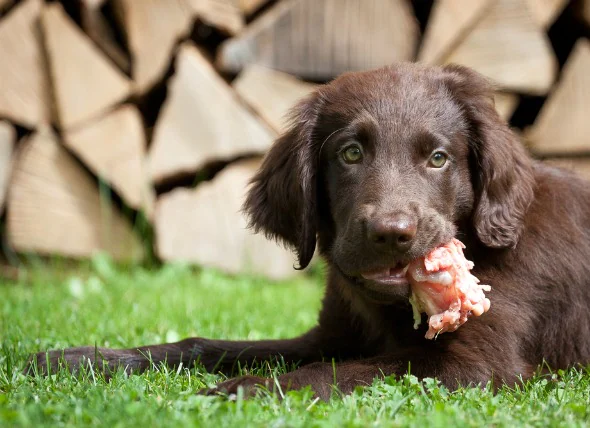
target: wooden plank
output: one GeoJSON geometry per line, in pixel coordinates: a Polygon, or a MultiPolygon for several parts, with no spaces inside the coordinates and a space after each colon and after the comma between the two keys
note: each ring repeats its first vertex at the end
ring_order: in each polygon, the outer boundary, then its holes
{"type": "Polygon", "coordinates": [[[241,31],[245,24],[240,4],[238,0],[186,0],[194,15],[198,17],[203,22],[229,35],[234,35],[241,31]]]}
{"type": "Polygon", "coordinates": [[[260,159],[233,163],[218,173],[212,181],[203,183],[193,189],[177,189],[160,197],[157,203],[155,222],[156,250],[159,257],[166,261],[183,261],[216,268],[232,273],[253,273],[260,274],[273,278],[284,278],[298,274],[293,268],[295,261],[294,255],[273,241],[269,241],[261,234],[254,234],[246,228],[247,222],[240,210],[244,199],[248,182],[260,165],[260,159]]]}
{"type": "Polygon", "coordinates": [[[502,118],[506,121],[509,121],[517,106],[519,101],[519,97],[514,94],[502,92],[496,92],[494,95],[495,106],[501,118],[502,118]]]}
{"type": "Polygon", "coordinates": [[[249,65],[239,75],[232,84],[237,93],[255,110],[258,115],[278,133],[285,131],[288,110],[295,105],[297,101],[312,92],[318,85],[306,83],[288,74],[255,65],[249,65]]]}
{"type": "Polygon", "coordinates": [[[4,121],[0,121],[0,214],[2,213],[8,187],[8,184],[12,166],[12,156],[16,139],[16,132],[13,126],[9,123],[4,121]]]}
{"type": "Polygon", "coordinates": [[[493,3],[493,0],[443,0],[434,3],[428,22],[418,57],[419,61],[429,64],[438,64],[445,56],[449,54],[452,50],[476,24],[493,3]]]}
{"type": "Polygon", "coordinates": [[[42,4],[40,0],[28,0],[22,2],[13,9],[0,22],[0,86],[0,117],[7,118],[16,123],[29,128],[33,128],[42,123],[49,123],[50,119],[49,85],[41,45],[37,24],[41,10],[42,4]]]}
{"type": "Polygon", "coordinates": [[[269,2],[269,0],[239,0],[239,4],[240,8],[245,15],[250,15],[254,13],[264,6],[265,4],[269,2]]]}
{"type": "Polygon", "coordinates": [[[156,183],[161,183],[175,176],[188,173],[194,173],[212,161],[229,160],[246,154],[263,153],[271,146],[275,134],[244,107],[229,85],[220,77],[207,60],[192,44],[188,43],[181,47],[176,61],[176,75],[169,81],[169,93],[155,126],[153,140],[149,153],[149,164],[151,179],[156,183]]]}
{"type": "Polygon", "coordinates": [[[72,128],[103,113],[115,104],[120,102],[129,96],[131,92],[130,81],[117,69],[113,65],[91,40],[85,35],[67,15],[59,3],[51,3],[45,7],[41,16],[42,25],[44,32],[57,108],[57,113],[60,126],[64,129],[72,128]]]}
{"type": "Polygon", "coordinates": [[[142,209],[150,213],[153,200],[153,193],[149,187],[147,173],[145,168],[146,146],[146,141],[141,117],[137,109],[131,105],[123,105],[114,111],[85,126],[64,134],[64,142],[94,173],[100,177],[114,189],[131,208],[138,210],[142,209]]]}
{"type": "Polygon", "coordinates": [[[120,69],[127,73],[130,71],[130,60],[128,56],[118,44],[113,33],[100,9],[106,0],[82,0],[80,10],[82,27],[91,40],[93,40],[120,69]]]}
{"type": "Polygon", "coordinates": [[[527,0],[528,5],[534,19],[542,27],[548,29],[561,13],[570,0],[527,0]]]}
{"type": "Polygon", "coordinates": [[[192,25],[193,15],[185,0],[117,0],[115,4],[126,36],[128,46],[132,59],[132,75],[138,92],[142,94],[150,89],[163,78],[164,74],[169,67],[174,48],[180,39],[188,35],[192,25]]]}
{"type": "Polygon", "coordinates": [[[590,41],[583,39],[579,39],[563,68],[560,80],[543,106],[532,128],[527,134],[532,150],[541,154],[559,153],[570,154],[590,151],[590,41]]]}
{"type": "Polygon", "coordinates": [[[547,93],[556,77],[557,63],[548,37],[533,19],[525,0],[497,0],[491,8],[457,47],[442,62],[463,64],[472,68],[495,81],[502,89],[536,95],[543,95],[547,93]]]}
{"type": "Polygon", "coordinates": [[[85,257],[94,255],[99,251],[105,251],[118,260],[139,260],[143,255],[142,245],[128,223],[112,205],[108,197],[101,197],[99,190],[91,178],[65,150],[58,143],[54,134],[48,129],[42,129],[23,144],[16,159],[8,197],[7,228],[8,242],[17,252],[33,252],[50,255],[57,254],[72,257],[85,257]]]}
{"type": "Polygon", "coordinates": [[[577,157],[575,158],[559,158],[549,159],[544,162],[567,170],[572,171],[584,178],[590,180],[590,157],[577,157]]]}
{"type": "Polygon", "coordinates": [[[418,27],[409,3],[404,0],[362,0],[287,0],[279,2],[265,12],[236,37],[221,44],[217,62],[223,70],[237,73],[247,64],[253,63],[304,77],[315,79],[329,78],[347,71],[354,71],[374,68],[398,61],[413,59],[418,37],[418,27]]]}

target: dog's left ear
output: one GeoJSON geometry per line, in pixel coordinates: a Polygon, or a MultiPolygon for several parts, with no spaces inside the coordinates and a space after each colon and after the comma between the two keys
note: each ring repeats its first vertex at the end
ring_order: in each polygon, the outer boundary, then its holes
{"type": "Polygon", "coordinates": [[[499,116],[494,105],[492,87],[484,77],[466,67],[451,65],[444,68],[446,74],[445,81],[450,91],[460,104],[469,124],[471,150],[473,154],[475,192],[476,196],[476,205],[473,217],[473,223],[479,240],[489,247],[502,248],[515,247],[524,228],[524,219],[527,211],[534,198],[534,180],[531,160],[517,137],[499,116]]]}
{"type": "Polygon", "coordinates": [[[242,210],[249,216],[249,224],[256,232],[263,231],[267,237],[280,241],[295,249],[299,260],[299,269],[305,268],[311,260],[315,250],[318,215],[316,198],[317,186],[317,146],[314,142],[313,135],[321,103],[321,94],[317,91],[297,104],[291,112],[291,128],[275,142],[266,156],[259,171],[253,178],[242,210]]]}

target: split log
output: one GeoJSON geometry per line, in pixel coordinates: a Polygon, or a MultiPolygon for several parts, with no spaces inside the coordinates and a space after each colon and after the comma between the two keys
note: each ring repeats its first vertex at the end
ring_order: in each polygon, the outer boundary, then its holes
{"type": "Polygon", "coordinates": [[[458,44],[488,10],[493,3],[493,0],[442,0],[434,3],[428,22],[418,57],[419,61],[429,64],[436,64],[441,62],[458,44]]]}
{"type": "Polygon", "coordinates": [[[574,158],[558,158],[550,159],[545,162],[551,165],[557,166],[575,172],[579,175],[586,179],[590,180],[590,158],[586,157],[578,157],[574,158]]]}
{"type": "Polygon", "coordinates": [[[124,105],[113,112],[81,128],[65,133],[64,142],[93,172],[111,186],[131,208],[138,210],[142,209],[151,214],[153,195],[148,184],[147,171],[145,167],[146,147],[146,141],[141,117],[137,109],[131,105],[124,105]]]}
{"type": "Polygon", "coordinates": [[[102,197],[97,187],[91,178],[59,144],[50,130],[43,128],[24,143],[20,149],[16,159],[8,196],[7,232],[9,244],[18,252],[35,252],[48,255],[57,254],[72,257],[84,257],[91,256],[99,251],[105,251],[118,260],[137,260],[143,258],[142,246],[128,223],[112,205],[107,197],[102,197]]]}
{"type": "Polygon", "coordinates": [[[128,47],[133,61],[132,74],[138,93],[142,94],[152,88],[163,76],[170,64],[174,48],[179,40],[188,35],[192,25],[192,14],[185,0],[117,0],[115,4],[126,36],[128,47]]]}
{"type": "Polygon", "coordinates": [[[150,175],[154,183],[161,183],[178,175],[194,173],[213,161],[226,160],[249,154],[260,154],[266,152],[274,140],[274,134],[243,106],[231,87],[220,77],[207,60],[192,44],[188,43],[181,47],[177,57],[176,68],[176,75],[170,79],[168,97],[156,122],[153,139],[149,154],[150,175]]]}
{"type": "Polygon", "coordinates": [[[239,0],[239,4],[241,9],[243,13],[247,16],[251,15],[263,7],[270,0],[239,0]]]}
{"type": "Polygon", "coordinates": [[[528,5],[534,19],[541,27],[548,29],[561,13],[570,0],[527,0],[528,5]]]}
{"type": "Polygon", "coordinates": [[[7,8],[11,5],[12,5],[13,1],[14,0],[0,0],[0,11],[2,11],[7,8]]]}
{"type": "Polygon", "coordinates": [[[16,138],[16,132],[13,126],[9,123],[4,121],[0,121],[0,214],[2,213],[12,165],[12,155],[16,138]]]}
{"type": "Polygon", "coordinates": [[[236,91],[256,112],[262,118],[279,134],[286,130],[288,111],[301,99],[313,91],[316,85],[303,82],[291,75],[255,65],[251,65],[246,67],[234,81],[232,85],[236,91]]]}
{"type": "Polygon", "coordinates": [[[41,16],[42,25],[44,32],[56,102],[57,112],[59,123],[63,129],[68,129],[78,125],[103,113],[115,104],[123,100],[129,96],[131,91],[130,83],[123,73],[116,69],[106,57],[98,48],[76,25],[67,15],[59,3],[51,3],[45,7],[41,16]]]}
{"type": "Polygon", "coordinates": [[[220,172],[212,181],[200,184],[196,189],[177,189],[161,197],[157,203],[155,219],[156,248],[158,256],[165,261],[183,261],[216,268],[232,273],[251,273],[262,274],[272,278],[284,278],[298,274],[293,268],[295,261],[294,255],[274,242],[266,239],[263,234],[255,234],[246,228],[247,222],[240,211],[245,195],[248,182],[260,165],[259,159],[233,163],[220,172]]]}
{"type": "Polygon", "coordinates": [[[33,128],[43,123],[50,123],[50,94],[48,78],[45,72],[46,68],[37,27],[42,5],[41,0],[28,0],[22,2],[9,12],[0,22],[0,94],[0,117],[7,118],[16,123],[29,128],[33,128]]]}
{"type": "Polygon", "coordinates": [[[544,95],[549,91],[557,72],[557,63],[549,40],[543,29],[536,23],[525,0],[496,0],[464,36],[462,40],[439,62],[463,64],[472,68],[493,80],[504,90],[519,92],[535,95],[544,95]]]}
{"type": "Polygon", "coordinates": [[[544,154],[556,153],[571,154],[590,151],[590,41],[581,38],[574,47],[562,71],[560,80],[545,103],[527,137],[533,150],[537,153],[544,154]]]}
{"type": "Polygon", "coordinates": [[[501,118],[508,122],[512,116],[518,104],[519,98],[517,95],[509,93],[500,92],[496,92],[494,95],[495,107],[501,118]]]}
{"type": "Polygon", "coordinates": [[[130,60],[127,55],[118,44],[113,33],[100,9],[106,0],[82,0],[80,13],[81,15],[81,23],[82,27],[86,33],[120,69],[127,73],[130,73],[130,60]]]}
{"type": "Polygon", "coordinates": [[[582,0],[581,7],[581,11],[582,17],[586,23],[590,26],[590,0],[582,0]]]}
{"type": "Polygon", "coordinates": [[[186,0],[194,15],[198,17],[203,22],[229,35],[234,35],[241,31],[245,24],[240,5],[237,0],[186,0]]]}
{"type": "Polygon", "coordinates": [[[418,27],[409,4],[404,0],[362,0],[285,0],[277,3],[251,24],[238,36],[223,43],[218,58],[218,63],[223,70],[237,73],[246,65],[252,63],[313,79],[327,79],[346,71],[358,71],[386,65],[397,61],[413,59],[418,36],[418,27]]]}

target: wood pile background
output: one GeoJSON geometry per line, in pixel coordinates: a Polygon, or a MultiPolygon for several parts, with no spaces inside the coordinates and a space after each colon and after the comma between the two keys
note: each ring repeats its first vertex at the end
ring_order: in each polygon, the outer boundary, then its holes
{"type": "Polygon", "coordinates": [[[285,111],[317,85],[345,71],[369,69],[398,61],[419,61],[430,64],[460,63],[474,68],[497,82],[496,104],[501,115],[522,135],[524,143],[534,155],[590,175],[590,0],[61,0],[0,0],[0,233],[5,262],[22,260],[26,254],[84,259],[102,250],[120,261],[141,261],[153,253],[161,261],[186,261],[235,273],[250,271],[276,278],[294,275],[292,253],[248,231],[239,210],[247,182],[277,135],[282,131],[285,111]]]}

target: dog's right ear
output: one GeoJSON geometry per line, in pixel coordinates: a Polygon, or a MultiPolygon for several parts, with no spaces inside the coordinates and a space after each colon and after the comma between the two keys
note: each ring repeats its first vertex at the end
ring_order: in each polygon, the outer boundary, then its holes
{"type": "Polygon", "coordinates": [[[297,251],[300,270],[309,264],[315,250],[318,214],[316,197],[317,187],[317,146],[312,139],[319,112],[321,101],[320,92],[315,92],[295,106],[291,113],[291,125],[289,130],[276,141],[266,156],[259,171],[253,178],[243,209],[249,218],[249,225],[257,232],[262,231],[269,238],[283,242],[297,251]]]}

